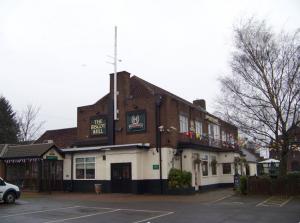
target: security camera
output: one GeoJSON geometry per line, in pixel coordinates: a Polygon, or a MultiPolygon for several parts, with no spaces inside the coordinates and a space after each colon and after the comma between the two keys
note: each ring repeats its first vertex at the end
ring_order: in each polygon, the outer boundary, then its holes
{"type": "Polygon", "coordinates": [[[174,131],[178,131],[176,130],[178,129],[173,126],[172,125],[169,129],[174,131]]]}
{"type": "Polygon", "coordinates": [[[162,125],[157,128],[162,132],[164,131],[164,126],[162,125]]]}

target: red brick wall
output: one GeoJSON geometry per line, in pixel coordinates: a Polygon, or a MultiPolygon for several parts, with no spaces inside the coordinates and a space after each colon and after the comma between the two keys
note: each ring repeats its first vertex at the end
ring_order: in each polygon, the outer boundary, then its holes
{"type": "MultiPolygon", "coordinates": [[[[135,78],[130,78],[130,74],[126,72],[120,72],[118,75],[118,89],[119,93],[118,98],[119,119],[116,123],[116,133],[115,144],[142,143],[149,143],[153,146],[155,146],[156,135],[155,122],[155,97],[154,93],[135,78]],[[147,119],[147,132],[132,134],[126,132],[126,113],[130,111],[136,111],[139,110],[145,110],[147,119]]],[[[205,118],[206,113],[200,111],[193,106],[191,106],[166,94],[162,94],[163,98],[161,108],[161,124],[166,128],[173,126],[179,131],[179,114],[182,113],[186,114],[189,118],[189,120],[200,120],[203,124],[203,130],[206,134],[208,131],[208,122],[205,118]]],[[[80,107],[77,110],[78,140],[88,140],[90,137],[89,129],[90,125],[90,117],[97,115],[108,115],[109,111],[109,101],[112,95],[108,95],[103,98],[93,105],[80,107]]],[[[184,135],[173,132],[162,134],[162,145],[176,146],[178,141],[179,137],[184,138],[184,135]]],[[[237,129],[233,126],[221,121],[221,129],[234,134],[237,139],[237,129]]],[[[110,82],[110,87],[112,93],[113,91],[113,76],[111,73],[110,82]]],[[[105,137],[99,137],[99,139],[108,139],[105,137]]]]}

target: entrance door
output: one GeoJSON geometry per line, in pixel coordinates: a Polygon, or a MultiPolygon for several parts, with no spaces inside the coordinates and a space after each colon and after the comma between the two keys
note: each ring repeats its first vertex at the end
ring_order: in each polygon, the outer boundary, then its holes
{"type": "Polygon", "coordinates": [[[59,191],[63,189],[63,161],[61,160],[43,160],[43,168],[42,187],[41,191],[59,191]]]}
{"type": "Polygon", "coordinates": [[[132,184],[131,167],[131,163],[112,163],[111,166],[111,189],[113,193],[130,193],[132,192],[131,188],[132,184]]]}

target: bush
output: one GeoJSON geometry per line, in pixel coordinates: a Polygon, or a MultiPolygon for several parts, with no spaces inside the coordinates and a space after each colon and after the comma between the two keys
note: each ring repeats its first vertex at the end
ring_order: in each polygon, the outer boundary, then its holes
{"type": "Polygon", "coordinates": [[[182,188],[187,188],[191,187],[192,175],[191,173],[186,171],[182,171],[178,169],[172,168],[169,173],[168,178],[168,184],[169,188],[173,189],[177,188],[181,189],[182,188]]]}
{"type": "Polygon", "coordinates": [[[239,188],[241,193],[244,194],[248,193],[247,192],[247,177],[245,176],[241,176],[240,179],[240,188],[239,188]]]}
{"type": "Polygon", "coordinates": [[[290,171],[292,172],[288,172],[287,177],[290,178],[300,178],[300,171],[290,171]]]}

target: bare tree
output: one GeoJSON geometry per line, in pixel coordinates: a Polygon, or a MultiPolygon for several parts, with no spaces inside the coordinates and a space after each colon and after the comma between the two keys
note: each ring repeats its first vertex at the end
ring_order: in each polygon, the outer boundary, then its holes
{"type": "Polygon", "coordinates": [[[18,121],[20,129],[20,133],[19,138],[21,142],[27,142],[35,140],[36,138],[39,134],[45,122],[43,121],[38,121],[38,117],[40,110],[40,108],[32,105],[27,105],[26,109],[21,112],[18,118],[18,121]]]}
{"type": "Polygon", "coordinates": [[[237,125],[242,132],[266,144],[271,145],[280,155],[280,174],[285,175],[287,171],[287,155],[291,149],[289,142],[288,129],[294,125],[299,125],[300,121],[300,55],[299,32],[292,34],[282,32],[279,34],[274,33],[271,28],[266,25],[265,21],[258,21],[253,19],[249,19],[234,29],[234,41],[235,49],[232,55],[231,64],[232,74],[221,78],[222,91],[223,95],[218,102],[218,108],[226,119],[237,125]]]}

